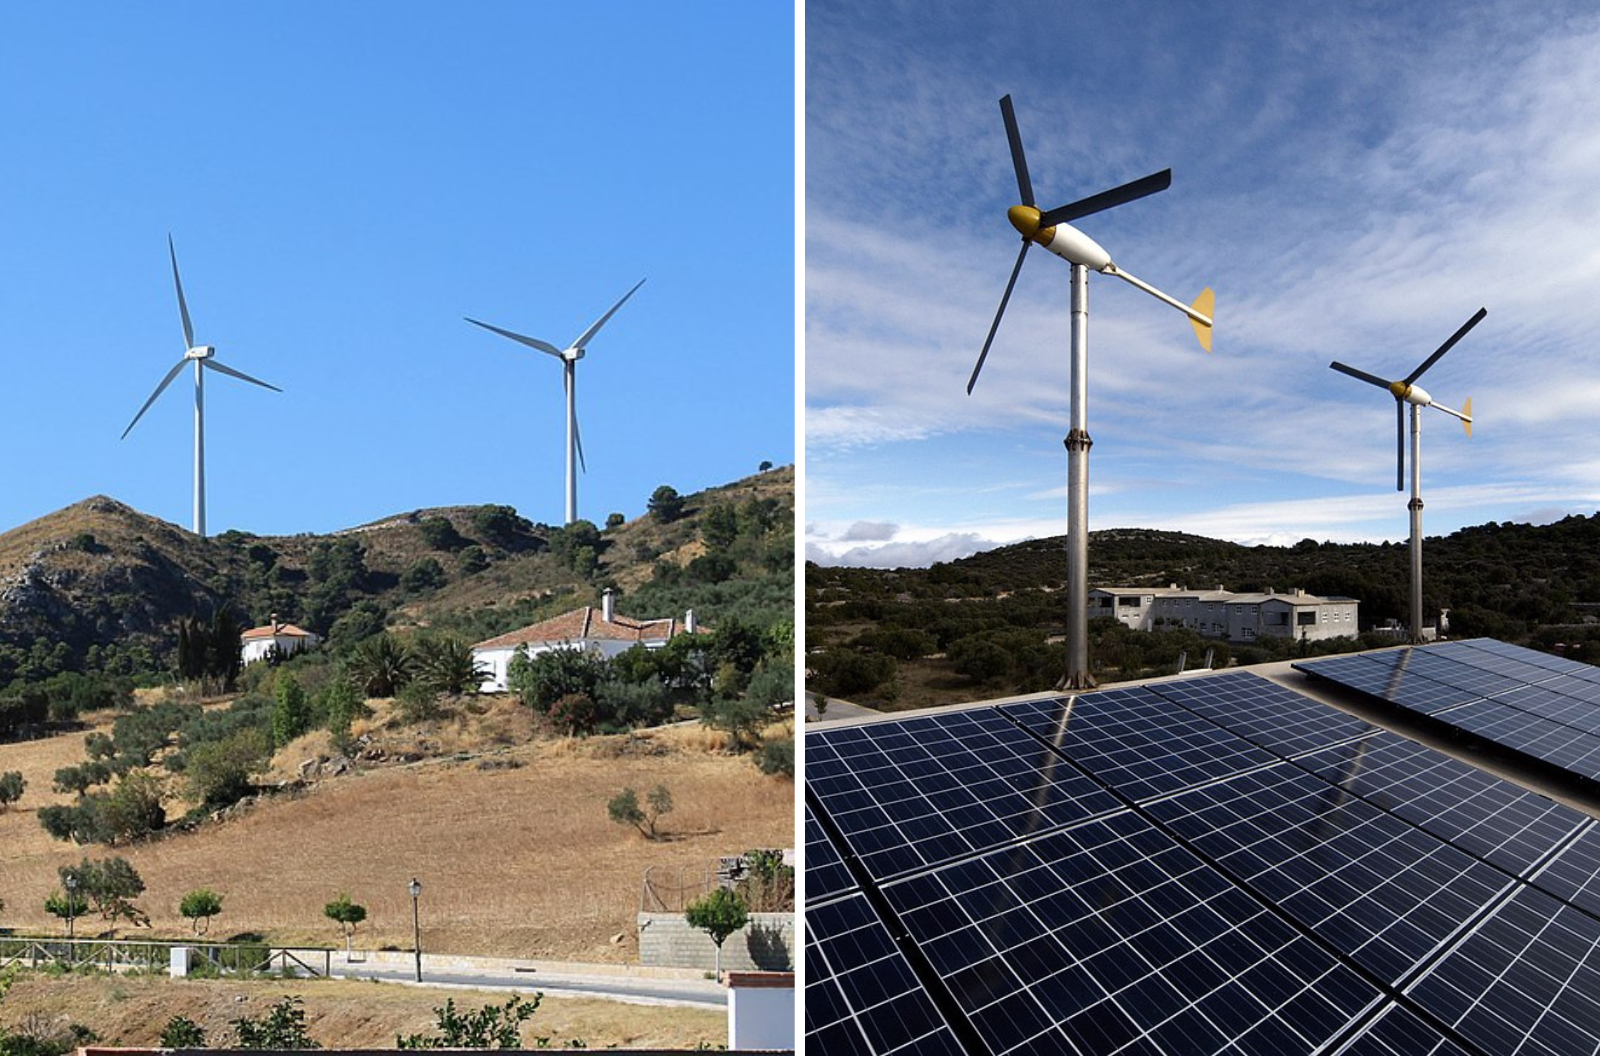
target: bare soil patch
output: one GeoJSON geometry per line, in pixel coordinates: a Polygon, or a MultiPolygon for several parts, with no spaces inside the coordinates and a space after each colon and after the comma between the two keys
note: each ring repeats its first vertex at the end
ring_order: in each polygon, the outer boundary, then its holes
{"type": "MultiPolygon", "coordinates": [[[[31,973],[21,976],[0,1004],[0,1024],[13,1026],[34,1015],[91,1027],[106,1045],[155,1045],[166,1022],[180,1014],[201,1025],[212,1043],[226,1043],[233,1037],[232,1020],[261,1016],[285,995],[301,996],[310,1035],[328,1048],[390,1048],[398,1034],[432,1033],[437,1021],[432,1009],[452,998],[460,1010],[508,1001],[509,994],[488,991],[427,989],[391,984],[338,980],[292,981],[172,980],[160,977],[59,976],[31,973]]],[[[523,1029],[523,1044],[532,1049],[542,1035],[555,1047],[580,1038],[593,1050],[610,1046],[692,1048],[703,1042],[714,1046],[727,1043],[726,1014],[715,1010],[628,1004],[586,999],[546,997],[523,1029]]]]}

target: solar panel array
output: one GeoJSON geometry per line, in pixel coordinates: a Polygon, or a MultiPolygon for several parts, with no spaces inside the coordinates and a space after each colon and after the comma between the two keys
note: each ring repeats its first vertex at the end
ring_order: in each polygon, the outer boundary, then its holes
{"type": "Polygon", "coordinates": [[[1466,733],[1591,780],[1600,780],[1600,669],[1487,639],[1388,650],[1296,663],[1295,668],[1377,698],[1466,733]]]}
{"type": "MultiPolygon", "coordinates": [[[[1261,1052],[1446,1053],[1596,1051],[1600,1036],[1600,979],[1587,951],[1600,948],[1600,834],[1586,816],[1245,671],[1153,685],[829,729],[807,733],[807,1041],[827,1053],[1261,1052]],[[1508,965],[1480,955],[1487,942],[1510,943],[1522,956],[1508,965]],[[880,990],[863,964],[886,965],[880,990]],[[1575,993],[1549,984],[1562,971],[1575,993]]],[[[1480,649],[1507,670],[1526,661],[1480,649]]]]}

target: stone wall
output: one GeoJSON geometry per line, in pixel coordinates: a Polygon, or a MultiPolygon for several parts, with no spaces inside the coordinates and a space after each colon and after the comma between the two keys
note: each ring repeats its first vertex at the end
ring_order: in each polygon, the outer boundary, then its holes
{"type": "MultiPolygon", "coordinates": [[[[715,968],[716,947],[706,933],[688,925],[683,914],[639,913],[638,917],[639,959],[641,965],[701,968],[709,972],[715,968]]],[[[727,970],[788,971],[794,967],[794,918],[792,913],[754,913],[746,928],[729,936],[722,947],[722,969],[727,970]]]]}

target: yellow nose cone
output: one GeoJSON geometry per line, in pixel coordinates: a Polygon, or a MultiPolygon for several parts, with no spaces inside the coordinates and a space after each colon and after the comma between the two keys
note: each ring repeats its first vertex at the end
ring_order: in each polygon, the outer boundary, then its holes
{"type": "Polygon", "coordinates": [[[1017,205],[1008,209],[1008,218],[1013,227],[1025,238],[1032,238],[1038,231],[1040,226],[1041,214],[1039,210],[1031,206],[1017,205]]]}
{"type": "Polygon", "coordinates": [[[1389,384],[1389,389],[1394,396],[1399,400],[1405,400],[1409,395],[1412,387],[1404,381],[1396,381],[1389,384]]]}

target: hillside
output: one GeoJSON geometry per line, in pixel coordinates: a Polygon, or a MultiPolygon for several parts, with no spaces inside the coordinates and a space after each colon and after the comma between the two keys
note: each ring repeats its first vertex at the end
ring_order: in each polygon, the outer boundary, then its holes
{"type": "MultiPolygon", "coordinates": [[[[1065,667],[1058,637],[1065,632],[1065,539],[1051,538],[1020,543],[925,569],[874,570],[806,565],[804,592],[810,690],[890,705],[910,706],[1049,688],[1065,667]]],[[[1453,635],[1484,635],[1600,660],[1600,514],[1543,525],[1492,523],[1425,540],[1424,612],[1448,610],[1453,635]]],[[[1362,631],[1407,617],[1410,549],[1402,544],[1332,544],[1308,539],[1289,547],[1247,546],[1174,532],[1121,529],[1090,533],[1089,585],[1179,585],[1194,588],[1222,585],[1234,591],[1305,589],[1313,594],[1359,598],[1362,631]]],[[[1175,633],[1129,637],[1115,628],[1091,628],[1091,663],[1107,677],[1130,677],[1149,670],[1169,670],[1185,649],[1192,662],[1214,648],[1219,662],[1270,659],[1264,647],[1236,648],[1175,633]]]]}
{"type": "Polygon", "coordinates": [[[594,599],[605,585],[619,589],[624,610],[642,616],[670,615],[689,605],[708,623],[732,614],[762,625],[792,613],[794,468],[783,467],[684,497],[680,516],[666,524],[654,513],[600,528],[585,521],[563,528],[531,523],[506,506],[449,507],[411,511],[328,535],[256,536],[234,530],[206,539],[99,495],[0,535],[0,686],[18,677],[40,678],[61,670],[105,670],[134,675],[167,667],[174,647],[178,619],[227,607],[249,624],[263,623],[274,614],[345,644],[384,628],[443,627],[477,640],[594,599]]]}

